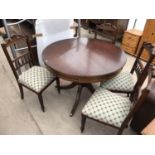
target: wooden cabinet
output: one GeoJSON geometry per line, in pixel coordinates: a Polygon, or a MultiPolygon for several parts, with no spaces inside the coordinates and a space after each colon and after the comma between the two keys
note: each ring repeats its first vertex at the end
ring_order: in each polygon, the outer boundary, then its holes
{"type": "Polygon", "coordinates": [[[134,29],[129,30],[125,31],[122,42],[121,47],[124,51],[130,54],[135,55],[136,55],[137,48],[141,37],[142,35],[142,31],[134,29]]]}
{"type": "MultiPolygon", "coordinates": [[[[143,43],[144,42],[155,43],[155,19],[148,19],[146,22],[144,29],[143,34],[140,41],[138,48],[137,52],[139,50],[143,43]]],[[[146,51],[144,50],[142,54],[141,58],[145,60],[145,58],[146,60],[148,56],[146,51]]],[[[155,63],[155,60],[154,61],[155,63]]]]}

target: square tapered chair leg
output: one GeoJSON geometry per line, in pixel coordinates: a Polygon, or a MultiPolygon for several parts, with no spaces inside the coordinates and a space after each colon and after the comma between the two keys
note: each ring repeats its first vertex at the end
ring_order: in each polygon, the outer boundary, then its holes
{"type": "Polygon", "coordinates": [[[83,133],[85,126],[86,120],[86,116],[82,114],[81,117],[81,133],[83,133]]]}

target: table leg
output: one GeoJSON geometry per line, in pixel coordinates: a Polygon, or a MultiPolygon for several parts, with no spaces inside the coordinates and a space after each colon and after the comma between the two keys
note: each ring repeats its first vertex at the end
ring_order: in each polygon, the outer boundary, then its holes
{"type": "Polygon", "coordinates": [[[70,116],[73,116],[79,103],[81,94],[83,88],[85,87],[89,90],[90,90],[91,93],[94,93],[95,90],[93,86],[91,85],[93,84],[87,84],[83,83],[85,84],[80,84],[79,83],[77,92],[75,102],[72,109],[70,113],[70,116]]]}
{"type": "Polygon", "coordinates": [[[56,87],[58,91],[59,95],[60,93],[60,80],[57,76],[56,79],[56,87]]]}
{"type": "Polygon", "coordinates": [[[71,111],[70,116],[74,116],[72,115],[74,114],[77,107],[79,103],[82,90],[83,86],[81,85],[79,85],[78,88],[75,102],[71,111]]]}
{"type": "Polygon", "coordinates": [[[93,86],[91,85],[93,84],[84,84],[83,88],[84,87],[85,87],[90,90],[91,93],[94,93],[95,90],[93,86]]]}

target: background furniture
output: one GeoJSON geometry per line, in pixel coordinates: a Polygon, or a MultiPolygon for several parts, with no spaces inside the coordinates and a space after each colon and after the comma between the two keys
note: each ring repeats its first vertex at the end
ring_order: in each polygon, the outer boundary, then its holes
{"type": "Polygon", "coordinates": [[[134,115],[133,120],[132,120],[130,125],[133,130],[140,134],[141,134],[141,132],[155,117],[155,80],[152,80],[149,85],[150,89],[150,91],[147,98],[146,99],[143,104],[139,109],[134,115]]]}
{"type": "MultiPolygon", "coordinates": [[[[155,41],[155,19],[147,19],[144,29],[143,34],[140,41],[137,51],[139,50],[143,43],[144,42],[153,43],[154,45],[155,41]]],[[[140,57],[144,60],[146,60],[148,56],[146,51],[144,49],[142,56],[140,57]]],[[[155,64],[155,59],[154,62],[155,64]]]]}
{"type": "Polygon", "coordinates": [[[90,32],[95,30],[96,29],[96,25],[100,24],[104,22],[102,19],[85,19],[87,20],[82,20],[82,22],[81,23],[84,28],[88,28],[89,32],[90,34],[90,32]],[[84,23],[84,21],[85,21],[85,22],[84,23]]]}
{"type": "Polygon", "coordinates": [[[94,89],[91,83],[105,81],[117,75],[122,69],[126,62],[126,56],[124,52],[113,44],[109,42],[101,40],[96,39],[80,38],[75,38],[73,39],[68,39],[60,41],[54,43],[49,45],[48,47],[44,49],[43,54],[43,60],[46,66],[52,71],[54,75],[58,76],[60,78],[70,81],[72,81],[74,84],[68,88],[71,88],[76,85],[78,85],[78,90],[75,103],[71,111],[70,117],[74,114],[74,113],[79,101],[82,89],[84,87],[88,88],[91,92],[94,92],[94,89]]]}
{"type": "MultiPolygon", "coordinates": [[[[86,29],[89,29],[89,32],[95,32],[96,26],[102,24],[109,23],[117,27],[118,31],[117,36],[117,40],[121,40],[122,37],[124,32],[127,28],[128,23],[129,19],[81,19],[81,26],[86,29]]],[[[108,37],[108,39],[111,35],[112,34],[108,34],[104,37],[108,37]]]]}
{"type": "Polygon", "coordinates": [[[98,34],[99,34],[107,38],[112,40],[113,43],[115,43],[117,39],[118,30],[117,26],[113,25],[115,24],[109,23],[101,23],[103,24],[96,25],[95,34],[95,39],[96,39],[98,34]]]}
{"type": "Polygon", "coordinates": [[[6,40],[6,43],[1,44],[2,47],[5,55],[12,70],[18,84],[21,95],[21,99],[25,98],[24,97],[23,87],[25,87],[38,95],[38,97],[41,107],[42,111],[44,112],[45,110],[43,102],[42,93],[48,86],[56,80],[57,80],[57,85],[59,80],[59,79],[55,77],[45,68],[37,66],[34,66],[34,59],[32,54],[31,47],[29,42],[28,37],[21,36],[19,35],[15,35],[6,40]],[[10,47],[14,48],[15,46],[19,44],[23,44],[23,42],[27,45],[28,49],[24,49],[20,51],[23,53],[18,56],[17,54],[13,59],[12,55],[12,51],[11,53],[10,47]]]}
{"type": "Polygon", "coordinates": [[[124,51],[132,55],[136,55],[137,50],[139,43],[140,40],[142,35],[142,31],[134,29],[130,29],[132,30],[126,30],[124,33],[124,34],[122,42],[121,47],[124,51]]]}

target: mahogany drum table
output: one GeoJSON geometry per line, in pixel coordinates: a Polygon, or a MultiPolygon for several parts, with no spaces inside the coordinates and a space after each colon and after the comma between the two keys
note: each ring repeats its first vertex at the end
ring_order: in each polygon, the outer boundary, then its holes
{"type": "Polygon", "coordinates": [[[43,60],[46,66],[52,71],[54,75],[65,80],[71,81],[73,83],[69,86],[65,87],[62,86],[61,88],[71,88],[75,86],[76,85],[78,85],[78,89],[76,99],[73,107],[70,114],[71,117],[74,113],[79,102],[80,97],[83,86],[84,87],[88,88],[93,94],[94,90],[94,87],[93,89],[92,83],[98,82],[105,81],[117,75],[122,69],[126,62],[126,56],[124,52],[113,44],[112,43],[101,40],[96,39],[80,38],[71,38],[73,39],[68,39],[59,41],[49,45],[49,46],[44,49],[42,56],[43,56],[43,60]]]}

